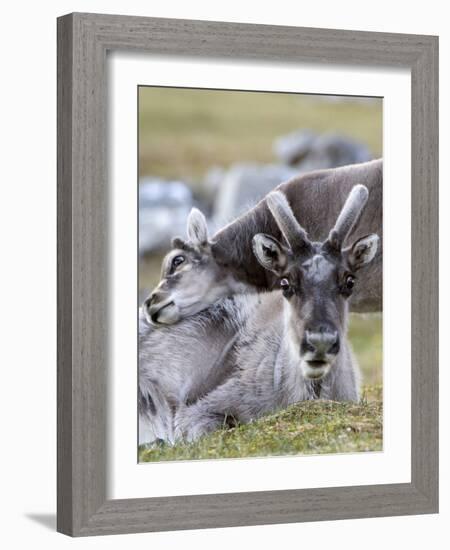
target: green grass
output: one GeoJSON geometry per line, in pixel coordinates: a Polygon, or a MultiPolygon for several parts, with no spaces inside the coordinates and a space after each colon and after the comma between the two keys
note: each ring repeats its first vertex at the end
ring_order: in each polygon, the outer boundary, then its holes
{"type": "Polygon", "coordinates": [[[173,446],[164,445],[153,449],[140,449],[139,458],[141,462],[201,459],[299,455],[377,451],[382,451],[382,390],[380,385],[365,387],[362,398],[359,403],[341,403],[329,401],[308,401],[299,403],[245,425],[230,429],[221,429],[190,444],[184,443],[173,446]]]}
{"type": "Polygon", "coordinates": [[[303,128],[319,132],[338,132],[366,144],[375,156],[382,156],[382,100],[358,101],[348,98],[343,101],[326,101],[319,96],[287,94],[240,92],[159,88],[140,88],[139,104],[140,122],[139,127],[140,149],[139,175],[150,175],[187,180],[196,185],[212,165],[228,166],[234,162],[249,161],[268,163],[276,160],[272,152],[273,141],[278,136],[303,128]]]}
{"type": "Polygon", "coordinates": [[[363,383],[370,385],[382,384],[382,355],[383,351],[382,332],[382,314],[367,314],[363,315],[357,314],[351,314],[349,326],[348,337],[360,367],[363,383]]]}

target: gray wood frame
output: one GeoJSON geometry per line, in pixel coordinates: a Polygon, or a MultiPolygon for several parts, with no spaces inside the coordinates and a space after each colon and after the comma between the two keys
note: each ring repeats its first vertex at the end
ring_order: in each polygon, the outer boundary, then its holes
{"type": "Polygon", "coordinates": [[[58,18],[58,460],[58,483],[57,530],[74,536],[296,522],[379,516],[436,513],[438,509],[438,37],[166,19],[75,13],[58,18]],[[412,80],[412,482],[400,484],[121,500],[106,500],[106,407],[104,391],[108,361],[107,297],[108,195],[106,148],[106,53],[111,50],[127,50],[175,56],[219,57],[277,61],[403,67],[411,69],[412,80]]]}

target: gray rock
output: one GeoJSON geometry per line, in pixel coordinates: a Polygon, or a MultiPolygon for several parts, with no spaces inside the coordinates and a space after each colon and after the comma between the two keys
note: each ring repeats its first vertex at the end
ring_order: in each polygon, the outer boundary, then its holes
{"type": "Polygon", "coordinates": [[[300,130],[279,138],[274,143],[274,152],[281,161],[291,166],[296,166],[300,172],[305,172],[318,169],[331,168],[368,161],[372,158],[370,152],[366,146],[347,137],[331,133],[327,133],[319,136],[308,130],[300,130]]]}
{"type": "Polygon", "coordinates": [[[154,251],[166,249],[170,244],[171,238],[176,235],[184,235],[186,220],[193,203],[193,198],[191,190],[184,182],[176,181],[167,181],[156,178],[146,178],[141,181],[139,188],[139,254],[143,255],[154,251]]]}
{"type": "Polygon", "coordinates": [[[284,165],[263,165],[252,163],[239,163],[231,166],[229,170],[223,173],[213,207],[213,218],[212,231],[216,230],[232,220],[245,211],[253,206],[269,192],[282,182],[297,174],[297,170],[284,165]]]}
{"type": "Polygon", "coordinates": [[[275,154],[281,162],[289,165],[293,165],[299,162],[310,153],[313,144],[317,138],[317,136],[314,132],[307,130],[299,130],[278,138],[274,141],[273,149],[275,154]]]}

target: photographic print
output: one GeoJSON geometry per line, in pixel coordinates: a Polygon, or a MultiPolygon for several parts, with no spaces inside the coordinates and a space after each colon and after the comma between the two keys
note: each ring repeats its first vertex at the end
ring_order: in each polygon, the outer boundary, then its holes
{"type": "Polygon", "coordinates": [[[382,98],[139,86],[138,91],[139,227],[138,368],[139,462],[144,462],[382,451],[383,447],[382,228],[383,167],[382,162],[382,98]]]}
{"type": "Polygon", "coordinates": [[[78,13],[58,17],[58,386],[57,531],[73,536],[194,529],[437,513],[438,500],[438,37],[433,36],[78,13]]]}

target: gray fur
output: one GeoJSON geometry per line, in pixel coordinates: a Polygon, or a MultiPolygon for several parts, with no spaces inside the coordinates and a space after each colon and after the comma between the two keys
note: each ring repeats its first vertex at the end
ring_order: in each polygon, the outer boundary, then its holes
{"type": "Polygon", "coordinates": [[[248,317],[258,304],[256,296],[242,294],[235,297],[218,301],[214,305],[171,326],[156,328],[149,324],[144,313],[140,309],[139,329],[139,444],[150,443],[160,440],[172,443],[174,439],[173,428],[173,416],[181,405],[194,402],[222,383],[230,373],[227,363],[227,357],[248,317]],[[147,406],[150,400],[155,407],[147,406]]]}
{"type": "MultiPolygon", "coordinates": [[[[155,328],[147,323],[144,314],[140,311],[139,347],[139,444],[152,444],[161,440],[171,444],[180,439],[193,440],[204,433],[220,427],[228,417],[242,423],[298,401],[317,398],[317,386],[302,375],[297,354],[292,349],[287,333],[290,328],[285,324],[286,304],[280,291],[270,293],[241,295],[220,301],[205,311],[189,317],[170,327],[155,328]],[[147,406],[149,395],[154,403],[154,410],[147,406]]],[[[351,355],[350,348],[342,350],[342,360],[322,384],[320,398],[336,400],[357,400],[359,395],[359,374],[354,362],[345,360],[346,354],[351,355]]]]}
{"type": "Polygon", "coordinates": [[[257,306],[253,315],[249,315],[245,324],[240,330],[239,337],[235,344],[233,353],[228,359],[234,366],[229,377],[221,384],[192,404],[180,404],[174,419],[174,429],[175,439],[193,441],[199,437],[233,421],[239,423],[247,423],[270,412],[283,408],[300,401],[320,398],[341,401],[357,401],[359,397],[359,372],[348,345],[344,346],[339,355],[339,359],[325,379],[319,383],[305,377],[300,366],[298,351],[293,348],[289,333],[289,326],[285,319],[286,315],[286,303],[279,291],[258,296],[253,295],[244,297],[250,310],[257,306]]]}

